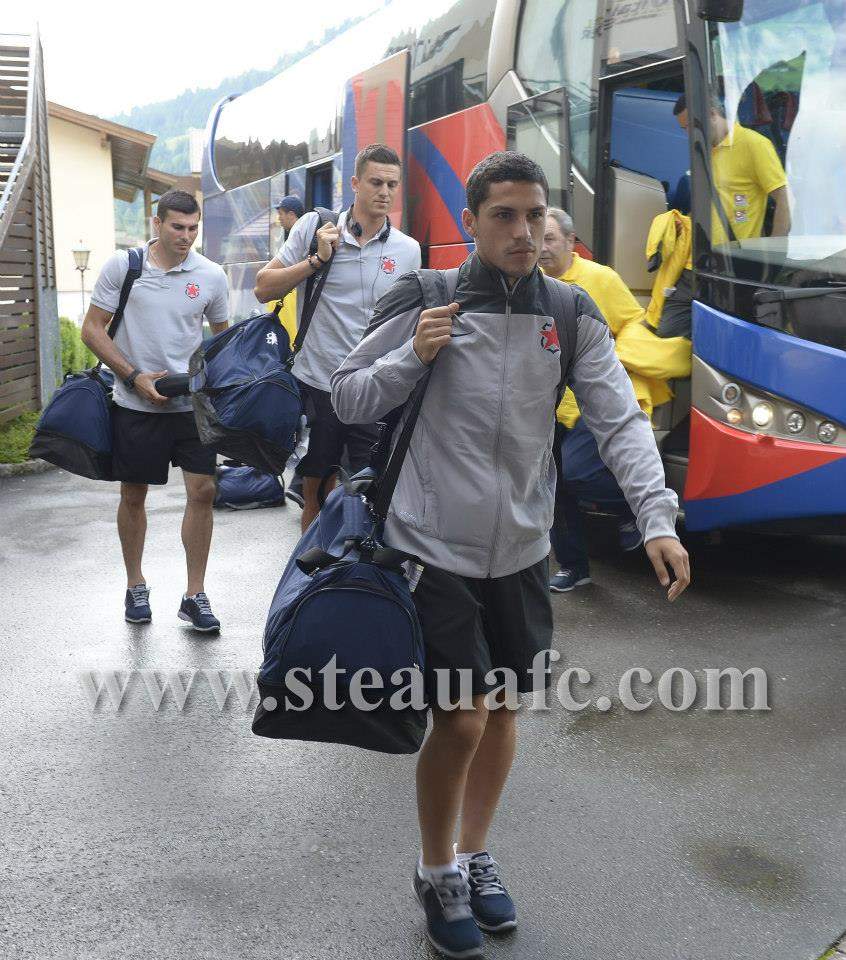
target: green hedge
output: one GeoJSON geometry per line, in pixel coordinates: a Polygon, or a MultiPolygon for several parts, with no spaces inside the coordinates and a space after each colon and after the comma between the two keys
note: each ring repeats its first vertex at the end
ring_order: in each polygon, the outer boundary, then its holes
{"type": "Polygon", "coordinates": [[[39,416],[39,412],[27,412],[7,423],[0,426],[0,463],[20,463],[26,461],[29,448],[39,416]]]}
{"type": "Polygon", "coordinates": [[[64,317],[60,317],[60,328],[62,369],[63,376],[70,372],[79,372],[92,366],[97,362],[96,356],[82,343],[80,328],[72,321],[64,317]]]}

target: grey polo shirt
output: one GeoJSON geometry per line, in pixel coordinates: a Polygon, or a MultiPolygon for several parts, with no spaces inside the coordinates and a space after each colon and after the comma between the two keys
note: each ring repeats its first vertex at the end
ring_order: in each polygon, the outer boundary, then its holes
{"type": "MultiPolygon", "coordinates": [[[[128,361],[143,372],[166,370],[172,374],[187,372],[189,359],[201,342],[204,316],[211,324],[227,321],[229,312],[227,278],[219,265],[192,250],[181,264],[166,272],[150,263],[147,254],[151,241],[144,246],[143,272],[133,285],[121,324],[115,337],[115,344],[128,361]]],[[[93,304],[110,313],[117,309],[121,288],[128,269],[128,251],[117,251],[105,264],[97,280],[91,298],[93,304]]],[[[115,379],[114,400],[119,406],[138,411],[160,413],[192,411],[190,397],[177,397],[160,407],[143,400],[135,391],[127,390],[120,379],[115,379]]]]}
{"type": "MultiPolygon", "coordinates": [[[[421,256],[419,243],[393,226],[386,241],[381,241],[378,234],[361,247],[356,239],[344,228],[347,216],[345,211],[340,217],[341,239],[303,347],[297,356],[293,369],[296,378],[320,390],[330,391],[330,377],[363,337],[376,303],[398,277],[421,267],[421,256]]],[[[277,255],[278,260],[285,268],[306,259],[318,221],[318,214],[310,211],[298,220],[277,255]]],[[[302,313],[306,281],[297,286],[298,323],[302,313]]]]}

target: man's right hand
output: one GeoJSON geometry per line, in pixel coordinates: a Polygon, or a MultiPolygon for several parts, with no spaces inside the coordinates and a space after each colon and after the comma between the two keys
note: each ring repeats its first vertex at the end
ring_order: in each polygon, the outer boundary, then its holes
{"type": "Polygon", "coordinates": [[[413,348],[420,361],[427,365],[433,361],[441,349],[450,342],[452,326],[452,319],[459,310],[459,304],[454,302],[446,306],[428,309],[423,311],[420,316],[413,342],[413,348]]]}
{"type": "Polygon", "coordinates": [[[137,375],[134,382],[134,388],[136,393],[144,399],[158,406],[163,406],[168,403],[169,398],[158,393],[155,387],[155,381],[168,374],[166,370],[155,372],[142,372],[137,375]]]}
{"type": "Polygon", "coordinates": [[[340,236],[340,232],[336,224],[328,222],[317,230],[316,237],[318,242],[317,255],[324,261],[328,261],[337,248],[340,236]]]}

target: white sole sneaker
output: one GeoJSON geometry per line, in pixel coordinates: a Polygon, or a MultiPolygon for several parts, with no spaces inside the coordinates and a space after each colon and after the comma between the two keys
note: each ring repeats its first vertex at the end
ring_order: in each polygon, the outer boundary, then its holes
{"type": "Polygon", "coordinates": [[[202,627],[196,626],[188,615],[179,610],[177,615],[180,620],[190,623],[193,629],[199,632],[215,632],[220,630],[220,626],[202,627]]]}
{"type": "Polygon", "coordinates": [[[593,583],[592,582],[592,578],[588,576],[589,577],[581,578],[568,587],[561,587],[550,584],[550,592],[561,593],[569,592],[577,587],[593,583]]]}

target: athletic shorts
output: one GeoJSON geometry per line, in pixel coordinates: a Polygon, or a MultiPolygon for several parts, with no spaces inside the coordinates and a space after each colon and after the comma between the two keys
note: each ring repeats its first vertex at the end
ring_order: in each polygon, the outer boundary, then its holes
{"type": "Polygon", "coordinates": [[[194,416],[192,412],[151,413],[131,410],[114,404],[112,411],[113,450],[112,455],[113,479],[133,483],[162,485],[168,482],[169,463],[191,473],[214,476],[216,467],[216,454],[213,448],[202,445],[197,432],[194,416]]]}
{"type": "Polygon", "coordinates": [[[369,465],[373,446],[378,438],[378,428],[374,425],[346,425],[339,420],[332,406],[330,393],[298,381],[302,396],[308,424],[310,429],[308,451],[300,462],[299,471],[303,477],[323,478],[333,467],[340,466],[345,449],[350,472],[355,473],[369,465]]]}
{"type": "Polygon", "coordinates": [[[486,680],[488,672],[497,668],[510,668],[516,676],[518,693],[550,685],[549,673],[535,677],[529,672],[537,653],[552,646],[553,620],[549,589],[549,568],[547,556],[531,567],[501,578],[476,579],[449,573],[433,567],[426,567],[412,596],[421,622],[425,649],[425,687],[429,704],[436,704],[436,669],[450,669],[450,699],[456,702],[460,691],[458,669],[464,668],[472,672],[472,694],[484,694],[505,683],[502,673],[486,680]]]}

